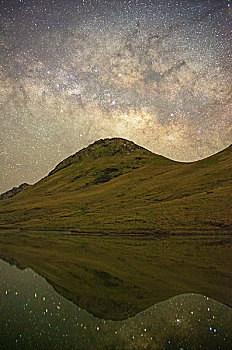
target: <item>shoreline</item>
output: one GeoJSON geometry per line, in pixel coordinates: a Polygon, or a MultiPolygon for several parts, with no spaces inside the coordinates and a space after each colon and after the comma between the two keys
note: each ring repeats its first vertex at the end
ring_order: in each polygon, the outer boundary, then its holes
{"type": "Polygon", "coordinates": [[[76,230],[72,229],[68,230],[64,229],[59,229],[55,230],[43,228],[42,229],[26,228],[20,228],[0,227],[0,234],[3,232],[7,232],[11,231],[17,233],[42,233],[59,234],[79,236],[114,236],[137,237],[149,237],[147,238],[156,237],[169,237],[178,236],[185,237],[196,236],[198,237],[203,236],[212,237],[227,236],[232,237],[232,232],[226,230],[222,232],[219,231],[207,232],[204,229],[204,232],[200,231],[196,232],[190,231],[189,232],[185,231],[173,232],[173,233],[162,231],[153,231],[155,230],[147,231],[149,230],[135,232],[128,231],[98,230],[94,231],[84,230],[76,230]]]}

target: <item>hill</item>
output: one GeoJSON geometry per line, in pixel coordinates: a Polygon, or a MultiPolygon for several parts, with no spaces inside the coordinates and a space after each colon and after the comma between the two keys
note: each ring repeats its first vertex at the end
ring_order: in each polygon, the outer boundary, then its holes
{"type": "Polygon", "coordinates": [[[25,189],[29,186],[30,186],[29,184],[25,183],[21,184],[21,185],[17,187],[13,187],[12,189],[5,192],[1,194],[0,195],[0,200],[7,199],[13,197],[17,194],[24,190],[25,189]]]}
{"type": "Polygon", "coordinates": [[[0,227],[47,230],[65,230],[81,232],[132,233],[200,233],[232,232],[232,146],[217,154],[200,161],[189,163],[176,162],[155,154],[137,145],[130,141],[117,138],[96,141],[91,145],[64,160],[42,180],[19,193],[13,198],[2,200],[0,204],[0,227]]]}

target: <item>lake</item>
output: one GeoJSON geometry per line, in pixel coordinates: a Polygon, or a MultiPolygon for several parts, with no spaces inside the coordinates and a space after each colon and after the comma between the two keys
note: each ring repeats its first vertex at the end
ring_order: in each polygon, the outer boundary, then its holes
{"type": "Polygon", "coordinates": [[[0,349],[157,349],[229,349],[232,341],[231,278],[231,236],[214,237],[204,236],[136,236],[86,235],[64,232],[34,232],[2,230],[0,235],[1,301],[1,322],[0,349]]]}

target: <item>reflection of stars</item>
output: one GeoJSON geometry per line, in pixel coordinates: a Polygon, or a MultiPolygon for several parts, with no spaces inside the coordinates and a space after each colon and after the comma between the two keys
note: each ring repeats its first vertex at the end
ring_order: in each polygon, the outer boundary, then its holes
{"type": "Polygon", "coordinates": [[[130,318],[118,321],[100,319],[77,306],[59,295],[46,280],[29,269],[17,269],[4,261],[0,260],[0,265],[2,274],[1,287],[2,285],[1,325],[4,336],[4,348],[10,348],[13,341],[20,344],[31,344],[31,332],[24,331],[33,327],[33,347],[38,348],[46,343],[49,348],[56,348],[58,343],[61,348],[74,348],[87,349],[93,343],[95,349],[115,348],[115,343],[119,349],[131,348],[132,343],[135,348],[165,348],[167,344],[177,349],[181,347],[191,349],[193,343],[195,348],[216,348],[229,349],[231,342],[231,308],[205,296],[197,294],[183,294],[154,305],[130,318]],[[17,309],[17,317],[12,316],[13,311],[13,316],[17,309]]]}

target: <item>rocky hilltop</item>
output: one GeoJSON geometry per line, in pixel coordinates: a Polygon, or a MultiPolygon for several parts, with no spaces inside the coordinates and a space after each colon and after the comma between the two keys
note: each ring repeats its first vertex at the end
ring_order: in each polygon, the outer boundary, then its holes
{"type": "Polygon", "coordinates": [[[85,158],[94,159],[106,157],[118,155],[129,154],[138,150],[144,150],[144,155],[148,155],[149,151],[137,145],[133,142],[125,139],[119,138],[115,138],[109,139],[101,139],[97,141],[85,148],[67,158],[58,164],[55,168],[48,174],[51,175],[60,170],[74,163],[78,163],[87,159],[85,158]]]}
{"type": "Polygon", "coordinates": [[[25,183],[21,184],[21,185],[17,187],[13,187],[12,189],[5,192],[1,194],[0,195],[0,200],[7,199],[13,197],[17,194],[24,190],[25,189],[29,186],[30,186],[29,184],[25,183]]]}

